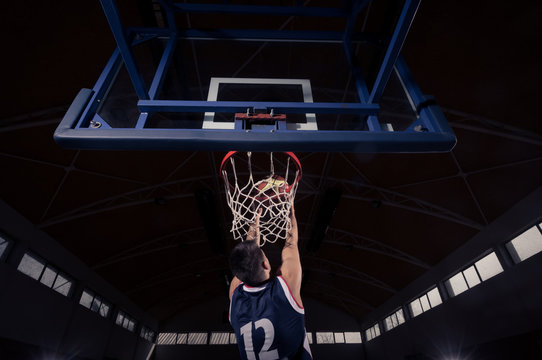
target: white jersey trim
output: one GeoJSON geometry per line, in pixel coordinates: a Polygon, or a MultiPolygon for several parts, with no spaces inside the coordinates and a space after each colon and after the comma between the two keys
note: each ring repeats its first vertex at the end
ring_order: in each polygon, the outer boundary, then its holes
{"type": "Polygon", "coordinates": [[[249,292],[258,292],[264,290],[266,287],[266,285],[258,287],[250,287],[246,285],[243,285],[243,290],[249,292]]]}
{"type": "Polygon", "coordinates": [[[281,285],[283,289],[284,293],[290,304],[294,310],[301,314],[305,313],[303,308],[298,305],[291,292],[287,284],[284,279],[280,276],[278,276],[279,282],[281,285]]]}

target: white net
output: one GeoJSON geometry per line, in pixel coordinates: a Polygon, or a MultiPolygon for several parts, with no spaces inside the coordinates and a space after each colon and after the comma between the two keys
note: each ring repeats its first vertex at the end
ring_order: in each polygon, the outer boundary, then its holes
{"type": "Polygon", "coordinates": [[[288,155],[284,161],[274,161],[273,152],[269,156],[269,169],[253,174],[252,159],[252,153],[248,152],[246,164],[248,172],[241,172],[236,169],[235,156],[227,158],[228,165],[222,167],[222,175],[225,181],[227,202],[232,212],[233,216],[231,232],[236,240],[244,241],[248,233],[255,224],[259,209],[261,209],[259,224],[260,240],[260,246],[263,246],[266,242],[273,243],[280,239],[286,239],[287,233],[291,228],[290,211],[297,189],[300,169],[288,155]],[[276,173],[275,168],[281,168],[280,174],[276,173]]]}

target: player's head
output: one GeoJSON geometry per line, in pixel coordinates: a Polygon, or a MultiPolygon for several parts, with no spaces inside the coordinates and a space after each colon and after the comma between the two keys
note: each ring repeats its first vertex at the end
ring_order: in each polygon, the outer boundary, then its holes
{"type": "Polygon", "coordinates": [[[268,260],[264,253],[254,239],[241,242],[235,246],[230,255],[230,265],[232,274],[249,286],[256,286],[269,279],[270,265],[268,260]]]}

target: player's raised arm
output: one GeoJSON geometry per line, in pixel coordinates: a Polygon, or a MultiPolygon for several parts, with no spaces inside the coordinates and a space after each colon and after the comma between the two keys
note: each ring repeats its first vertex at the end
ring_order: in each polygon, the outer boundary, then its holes
{"type": "Polygon", "coordinates": [[[256,240],[258,246],[261,246],[260,241],[260,219],[262,212],[262,208],[259,208],[256,214],[256,218],[254,223],[251,224],[248,232],[246,238],[246,240],[256,240]]]}
{"type": "Polygon", "coordinates": [[[283,277],[287,283],[295,299],[300,306],[302,306],[300,291],[301,287],[302,271],[298,246],[298,227],[293,204],[292,204],[290,217],[292,226],[286,238],[282,253],[282,263],[280,271],[283,277]]]}

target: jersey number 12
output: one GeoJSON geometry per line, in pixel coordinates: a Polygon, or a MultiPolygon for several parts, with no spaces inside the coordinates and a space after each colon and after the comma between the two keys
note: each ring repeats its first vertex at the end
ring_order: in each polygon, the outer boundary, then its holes
{"type": "Polygon", "coordinates": [[[272,350],[269,350],[273,342],[274,338],[274,328],[272,323],[269,319],[263,318],[255,322],[250,322],[246,324],[240,328],[240,333],[243,338],[246,354],[248,360],[256,360],[254,352],[253,344],[252,339],[252,327],[254,326],[255,329],[262,328],[265,334],[265,341],[262,348],[258,354],[260,360],[274,360],[279,359],[278,352],[276,349],[272,350]]]}

